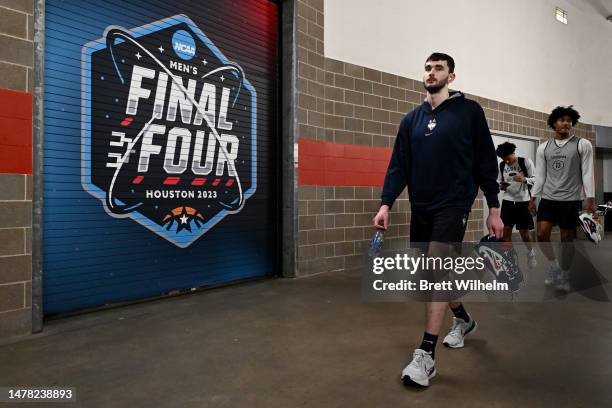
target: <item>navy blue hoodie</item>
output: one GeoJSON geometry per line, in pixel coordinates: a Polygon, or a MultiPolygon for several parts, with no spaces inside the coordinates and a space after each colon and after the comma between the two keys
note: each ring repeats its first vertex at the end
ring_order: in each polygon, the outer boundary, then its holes
{"type": "Polygon", "coordinates": [[[497,194],[499,193],[497,160],[494,146],[483,110],[477,102],[467,99],[461,92],[451,92],[450,96],[434,110],[426,100],[417,108],[407,114],[401,122],[390,162],[386,173],[382,195],[382,204],[391,205],[407,185],[412,209],[426,211],[448,207],[462,208],[469,211],[478,193],[478,186],[482,189],[490,207],[499,205],[497,194]]]}

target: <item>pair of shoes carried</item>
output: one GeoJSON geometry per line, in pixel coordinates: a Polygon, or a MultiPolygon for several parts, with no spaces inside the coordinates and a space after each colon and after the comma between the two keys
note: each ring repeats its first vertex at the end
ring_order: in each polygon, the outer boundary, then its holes
{"type": "MultiPolygon", "coordinates": [[[[416,349],[413,354],[413,359],[403,370],[401,376],[402,383],[407,386],[412,385],[417,385],[425,387],[429,386],[429,380],[436,375],[435,362],[432,358],[431,354],[421,349],[416,349]]],[[[450,331],[443,341],[443,344],[451,348],[459,348],[464,347],[464,339],[468,334],[472,334],[476,331],[477,325],[476,321],[472,318],[467,322],[459,318],[453,317],[453,324],[450,331]]]]}

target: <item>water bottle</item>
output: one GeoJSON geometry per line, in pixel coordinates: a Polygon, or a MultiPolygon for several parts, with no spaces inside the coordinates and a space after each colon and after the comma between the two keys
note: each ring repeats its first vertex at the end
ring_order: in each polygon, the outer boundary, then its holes
{"type": "Polygon", "coordinates": [[[378,229],[373,236],[371,240],[370,246],[368,251],[368,255],[373,258],[379,256],[384,240],[384,231],[379,229],[378,229]]]}

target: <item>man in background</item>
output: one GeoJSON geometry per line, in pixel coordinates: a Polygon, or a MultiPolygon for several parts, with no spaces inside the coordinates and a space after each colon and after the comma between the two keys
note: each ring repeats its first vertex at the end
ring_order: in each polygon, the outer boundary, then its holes
{"type": "Polygon", "coordinates": [[[536,197],[541,197],[537,212],[537,240],[543,244],[539,246],[549,262],[548,272],[545,280],[545,285],[554,286],[557,290],[565,292],[570,291],[569,272],[574,254],[574,248],[572,243],[576,236],[576,228],[579,222],[578,216],[582,208],[582,201],[586,196],[586,209],[594,213],[596,209],[595,202],[593,152],[592,145],[588,140],[575,136],[572,129],[578,122],[580,115],[572,106],[564,107],[558,106],[549,115],[547,123],[555,132],[554,138],[540,145],[537,150],[535,182],[529,207],[533,215],[536,211],[536,197]],[[561,263],[558,262],[550,242],[551,229],[556,224],[560,229],[561,251],[561,263]]]}
{"type": "Polygon", "coordinates": [[[535,166],[529,158],[520,157],[515,154],[516,146],[512,143],[506,142],[497,146],[496,153],[502,160],[500,164],[500,187],[504,192],[501,208],[501,216],[504,226],[503,239],[511,242],[513,229],[515,225],[528,251],[528,266],[533,269],[538,264],[533,246],[530,231],[534,229],[533,218],[528,208],[530,197],[530,190],[535,181],[535,166]]]}

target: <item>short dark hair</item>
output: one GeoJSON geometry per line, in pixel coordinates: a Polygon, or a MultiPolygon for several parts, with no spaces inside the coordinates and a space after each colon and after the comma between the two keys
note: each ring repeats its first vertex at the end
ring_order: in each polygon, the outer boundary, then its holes
{"type": "Polygon", "coordinates": [[[548,118],[547,123],[550,128],[554,129],[554,123],[560,118],[567,116],[571,117],[572,122],[572,126],[577,125],[580,115],[574,108],[573,110],[573,105],[567,106],[569,107],[558,106],[551,112],[548,118]]]}
{"type": "Polygon", "coordinates": [[[508,142],[505,142],[497,146],[496,151],[497,156],[503,159],[505,157],[514,153],[516,148],[516,145],[512,143],[508,142]]]}
{"type": "Polygon", "coordinates": [[[450,55],[443,53],[438,52],[434,52],[426,59],[426,63],[430,61],[446,61],[448,65],[449,69],[449,73],[453,73],[455,68],[455,64],[454,60],[450,55]]]}

